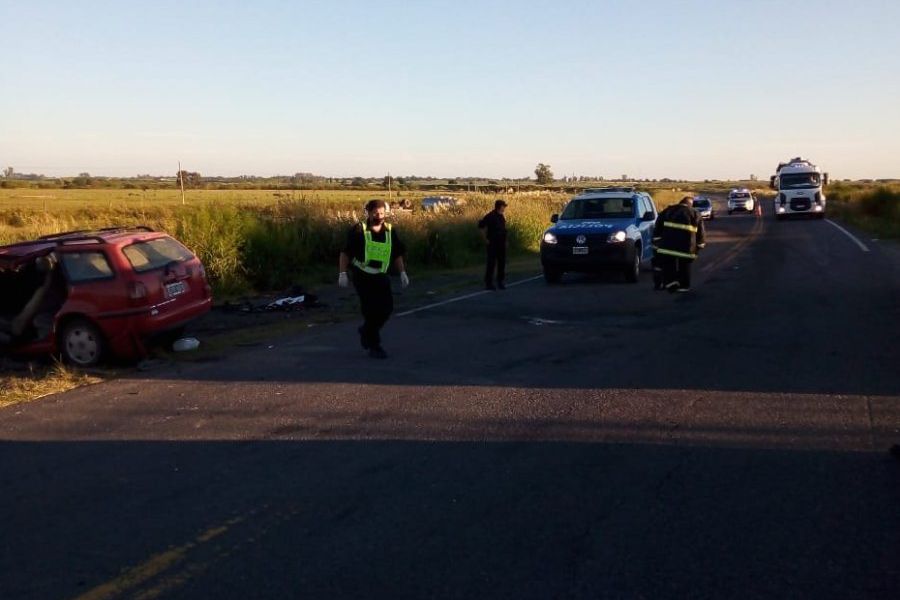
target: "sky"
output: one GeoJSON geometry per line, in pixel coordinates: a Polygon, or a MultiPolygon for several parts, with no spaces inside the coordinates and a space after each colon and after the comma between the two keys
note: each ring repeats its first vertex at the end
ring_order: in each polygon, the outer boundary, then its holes
{"type": "Polygon", "coordinates": [[[179,159],[185,169],[211,175],[314,173],[329,176],[527,177],[539,162],[550,164],[555,175],[703,179],[768,178],[778,162],[801,154],[838,178],[900,178],[900,3],[895,0],[543,1],[254,1],[82,1],[0,0],[0,52],[6,69],[0,80],[0,163],[19,172],[63,176],[86,172],[97,175],[175,174],[179,159]]]}

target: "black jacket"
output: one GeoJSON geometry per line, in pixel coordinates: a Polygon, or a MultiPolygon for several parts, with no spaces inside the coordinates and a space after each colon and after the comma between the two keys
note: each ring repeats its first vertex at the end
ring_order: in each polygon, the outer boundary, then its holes
{"type": "Polygon", "coordinates": [[[654,231],[654,246],[659,254],[670,255],[690,259],[696,258],[698,249],[705,247],[705,234],[702,220],[698,213],[692,207],[682,204],[676,204],[665,209],[659,214],[654,231]]]}
{"type": "Polygon", "coordinates": [[[484,216],[478,224],[479,228],[485,229],[488,241],[493,245],[505,245],[507,237],[506,221],[504,215],[494,210],[484,216]]]}

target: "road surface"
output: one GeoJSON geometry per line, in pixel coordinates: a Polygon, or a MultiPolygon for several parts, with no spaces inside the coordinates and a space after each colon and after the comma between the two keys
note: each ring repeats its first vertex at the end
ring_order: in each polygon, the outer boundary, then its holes
{"type": "Polygon", "coordinates": [[[0,410],[0,598],[422,598],[900,598],[900,465],[885,450],[900,440],[900,261],[895,250],[863,237],[857,242],[828,221],[782,221],[721,213],[709,226],[709,246],[696,265],[694,293],[676,296],[652,291],[648,272],[636,286],[612,277],[567,276],[559,287],[538,280],[393,318],[384,332],[388,361],[370,360],[357,345],[354,323],[323,327],[202,364],[183,364],[0,410]]]}

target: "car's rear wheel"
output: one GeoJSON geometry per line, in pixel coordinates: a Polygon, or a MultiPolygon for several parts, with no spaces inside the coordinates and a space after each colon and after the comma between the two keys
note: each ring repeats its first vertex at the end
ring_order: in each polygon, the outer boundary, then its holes
{"type": "Polygon", "coordinates": [[[105,350],[105,341],[99,329],[92,323],[85,319],[75,319],[65,325],[60,336],[60,352],[66,363],[81,367],[89,367],[97,365],[103,357],[105,350]]]}
{"type": "Polygon", "coordinates": [[[641,255],[641,246],[635,246],[632,259],[631,264],[625,267],[624,272],[625,280],[630,283],[635,283],[638,281],[640,273],[641,255]]]}
{"type": "Polygon", "coordinates": [[[560,282],[563,274],[560,270],[548,267],[544,267],[543,273],[546,283],[551,284],[556,284],[560,282]]]}

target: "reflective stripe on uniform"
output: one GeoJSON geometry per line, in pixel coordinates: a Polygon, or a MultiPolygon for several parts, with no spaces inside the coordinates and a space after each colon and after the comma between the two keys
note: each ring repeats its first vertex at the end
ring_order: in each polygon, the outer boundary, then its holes
{"type": "Polygon", "coordinates": [[[680,258],[693,259],[697,258],[697,254],[686,253],[668,249],[662,248],[657,248],[657,252],[660,254],[668,255],[680,258]]]}
{"type": "Polygon", "coordinates": [[[688,231],[694,233],[698,232],[698,228],[694,226],[686,224],[671,222],[665,221],[667,222],[663,222],[663,226],[688,231]]]}
{"type": "Polygon", "coordinates": [[[352,261],[353,266],[358,269],[368,274],[381,274],[382,270],[379,268],[371,267],[366,265],[360,261],[354,258],[352,261]]]}

